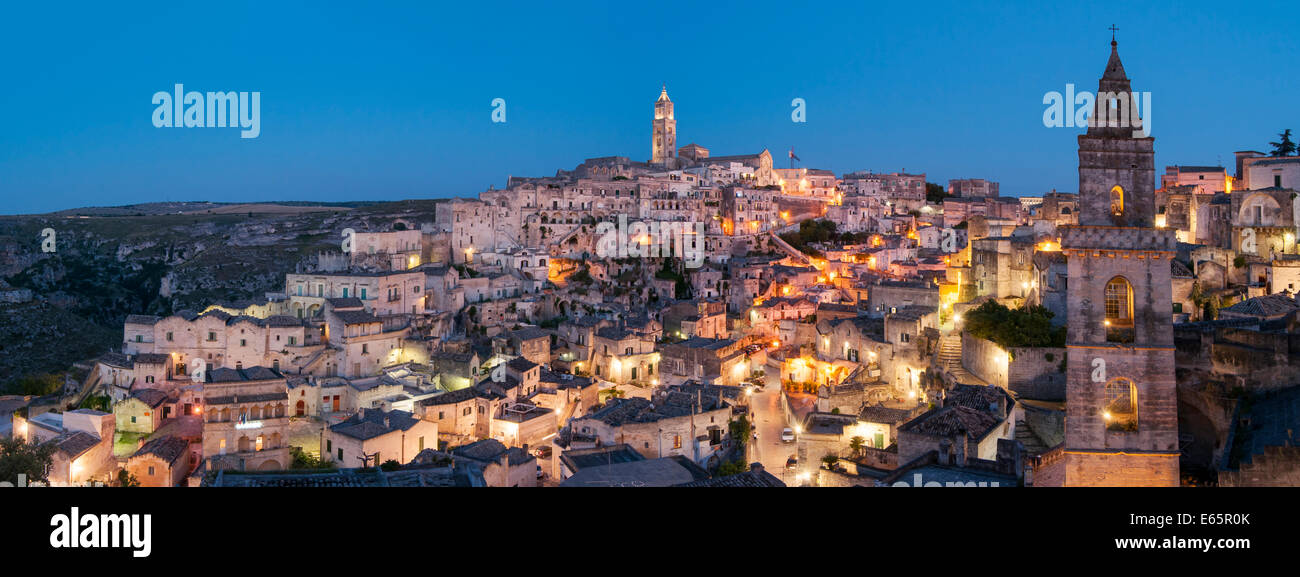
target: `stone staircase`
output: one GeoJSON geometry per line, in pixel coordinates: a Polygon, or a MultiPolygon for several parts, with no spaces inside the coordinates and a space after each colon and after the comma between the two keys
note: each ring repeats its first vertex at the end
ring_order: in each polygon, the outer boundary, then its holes
{"type": "Polygon", "coordinates": [[[295,366],[299,374],[308,373],[312,370],[313,366],[323,358],[326,353],[332,350],[340,350],[336,346],[326,345],[316,351],[304,361],[299,357],[292,360],[291,364],[295,366]]]}
{"type": "Polygon", "coordinates": [[[779,251],[784,253],[788,256],[797,261],[808,265],[812,265],[812,258],[803,253],[779,237],[774,230],[769,235],[772,243],[779,251]]]}
{"type": "Polygon", "coordinates": [[[938,366],[955,378],[959,384],[988,385],[985,381],[967,372],[962,365],[962,348],[960,335],[952,334],[941,337],[937,360],[938,366]]]}
{"type": "Polygon", "coordinates": [[[1016,421],[1015,434],[1015,439],[1021,443],[1027,456],[1034,456],[1042,454],[1051,449],[1032,431],[1024,420],[1022,419],[1016,421]]]}

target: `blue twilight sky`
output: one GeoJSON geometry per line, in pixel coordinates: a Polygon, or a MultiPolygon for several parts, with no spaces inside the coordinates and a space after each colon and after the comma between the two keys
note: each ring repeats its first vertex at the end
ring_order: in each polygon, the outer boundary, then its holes
{"type": "Polygon", "coordinates": [[[1264,148],[1282,128],[1300,128],[1300,2],[1029,2],[1018,4],[930,1],[880,5],[864,2],[454,2],[172,2],[155,3],[7,3],[0,10],[0,106],[6,113],[0,139],[0,214],[169,200],[355,200],[471,196],[514,175],[542,176],[595,156],[649,157],[652,105],[664,81],[676,105],[680,145],[699,142],[717,155],[772,150],[781,167],[791,145],[807,165],[842,172],[862,169],[924,171],[934,183],[960,177],[994,178],[1007,196],[1077,190],[1075,129],[1043,127],[1044,94],[1072,84],[1093,92],[1109,54],[1110,24],[1117,24],[1120,53],[1136,91],[1150,91],[1157,164],[1231,164],[1233,150],[1264,148]],[[245,140],[232,128],[154,128],[152,95],[178,83],[197,91],[261,91],[261,136],[245,140]],[[807,123],[790,122],[791,99],[807,102],[807,123]],[[492,99],[505,98],[507,123],[491,123],[492,99]]]}

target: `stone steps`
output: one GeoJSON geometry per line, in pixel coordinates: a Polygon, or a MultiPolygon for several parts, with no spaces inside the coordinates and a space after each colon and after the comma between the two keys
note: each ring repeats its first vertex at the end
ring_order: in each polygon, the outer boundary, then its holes
{"type": "Polygon", "coordinates": [[[967,372],[962,365],[962,349],[960,336],[956,335],[941,336],[939,351],[937,357],[938,365],[955,377],[960,384],[987,385],[984,381],[967,372]]]}
{"type": "Polygon", "coordinates": [[[1016,424],[1015,439],[1020,442],[1024,447],[1026,454],[1031,456],[1040,454],[1050,449],[1037,437],[1023,420],[1018,420],[1016,424]]]}

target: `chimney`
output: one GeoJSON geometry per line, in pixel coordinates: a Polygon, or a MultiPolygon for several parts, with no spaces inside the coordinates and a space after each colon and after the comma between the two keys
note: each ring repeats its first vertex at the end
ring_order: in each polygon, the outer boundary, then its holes
{"type": "MultiPolygon", "coordinates": [[[[1244,159],[1262,156],[1264,154],[1254,151],[1239,151],[1234,152],[1235,160],[1235,179],[1240,180],[1243,175],[1244,159]]],[[[1234,189],[1239,188],[1234,185],[1234,189]]]]}
{"type": "Polygon", "coordinates": [[[755,462],[750,465],[750,471],[757,474],[762,473],[766,470],[765,469],[761,462],[755,462]]]}
{"type": "Polygon", "coordinates": [[[955,464],[960,467],[965,467],[967,464],[968,436],[964,430],[959,432],[959,436],[957,441],[954,445],[955,451],[955,464]]]}
{"type": "Polygon", "coordinates": [[[935,396],[934,399],[935,408],[944,408],[946,392],[944,389],[940,388],[940,389],[935,396]]]}
{"type": "Polygon", "coordinates": [[[948,439],[944,439],[940,441],[938,451],[938,465],[946,465],[951,464],[951,458],[952,442],[948,439]]]}

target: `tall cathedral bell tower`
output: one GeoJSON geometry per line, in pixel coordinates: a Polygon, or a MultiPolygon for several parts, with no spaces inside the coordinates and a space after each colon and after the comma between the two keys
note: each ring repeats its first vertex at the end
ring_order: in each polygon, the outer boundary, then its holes
{"type": "Polygon", "coordinates": [[[1110,57],[1101,80],[1087,134],[1078,136],[1080,225],[1061,228],[1061,244],[1068,261],[1067,397],[1064,452],[1066,486],[1176,486],[1179,482],[1179,454],[1171,289],[1171,263],[1177,246],[1174,231],[1154,227],[1154,143],[1130,122],[1113,123],[1124,99],[1131,98],[1130,85],[1113,40],[1110,57]]]}
{"type": "Polygon", "coordinates": [[[658,99],[655,104],[655,111],[653,125],[652,152],[651,163],[658,164],[665,164],[676,157],[676,122],[674,116],[673,105],[664,86],[658,99]]]}

